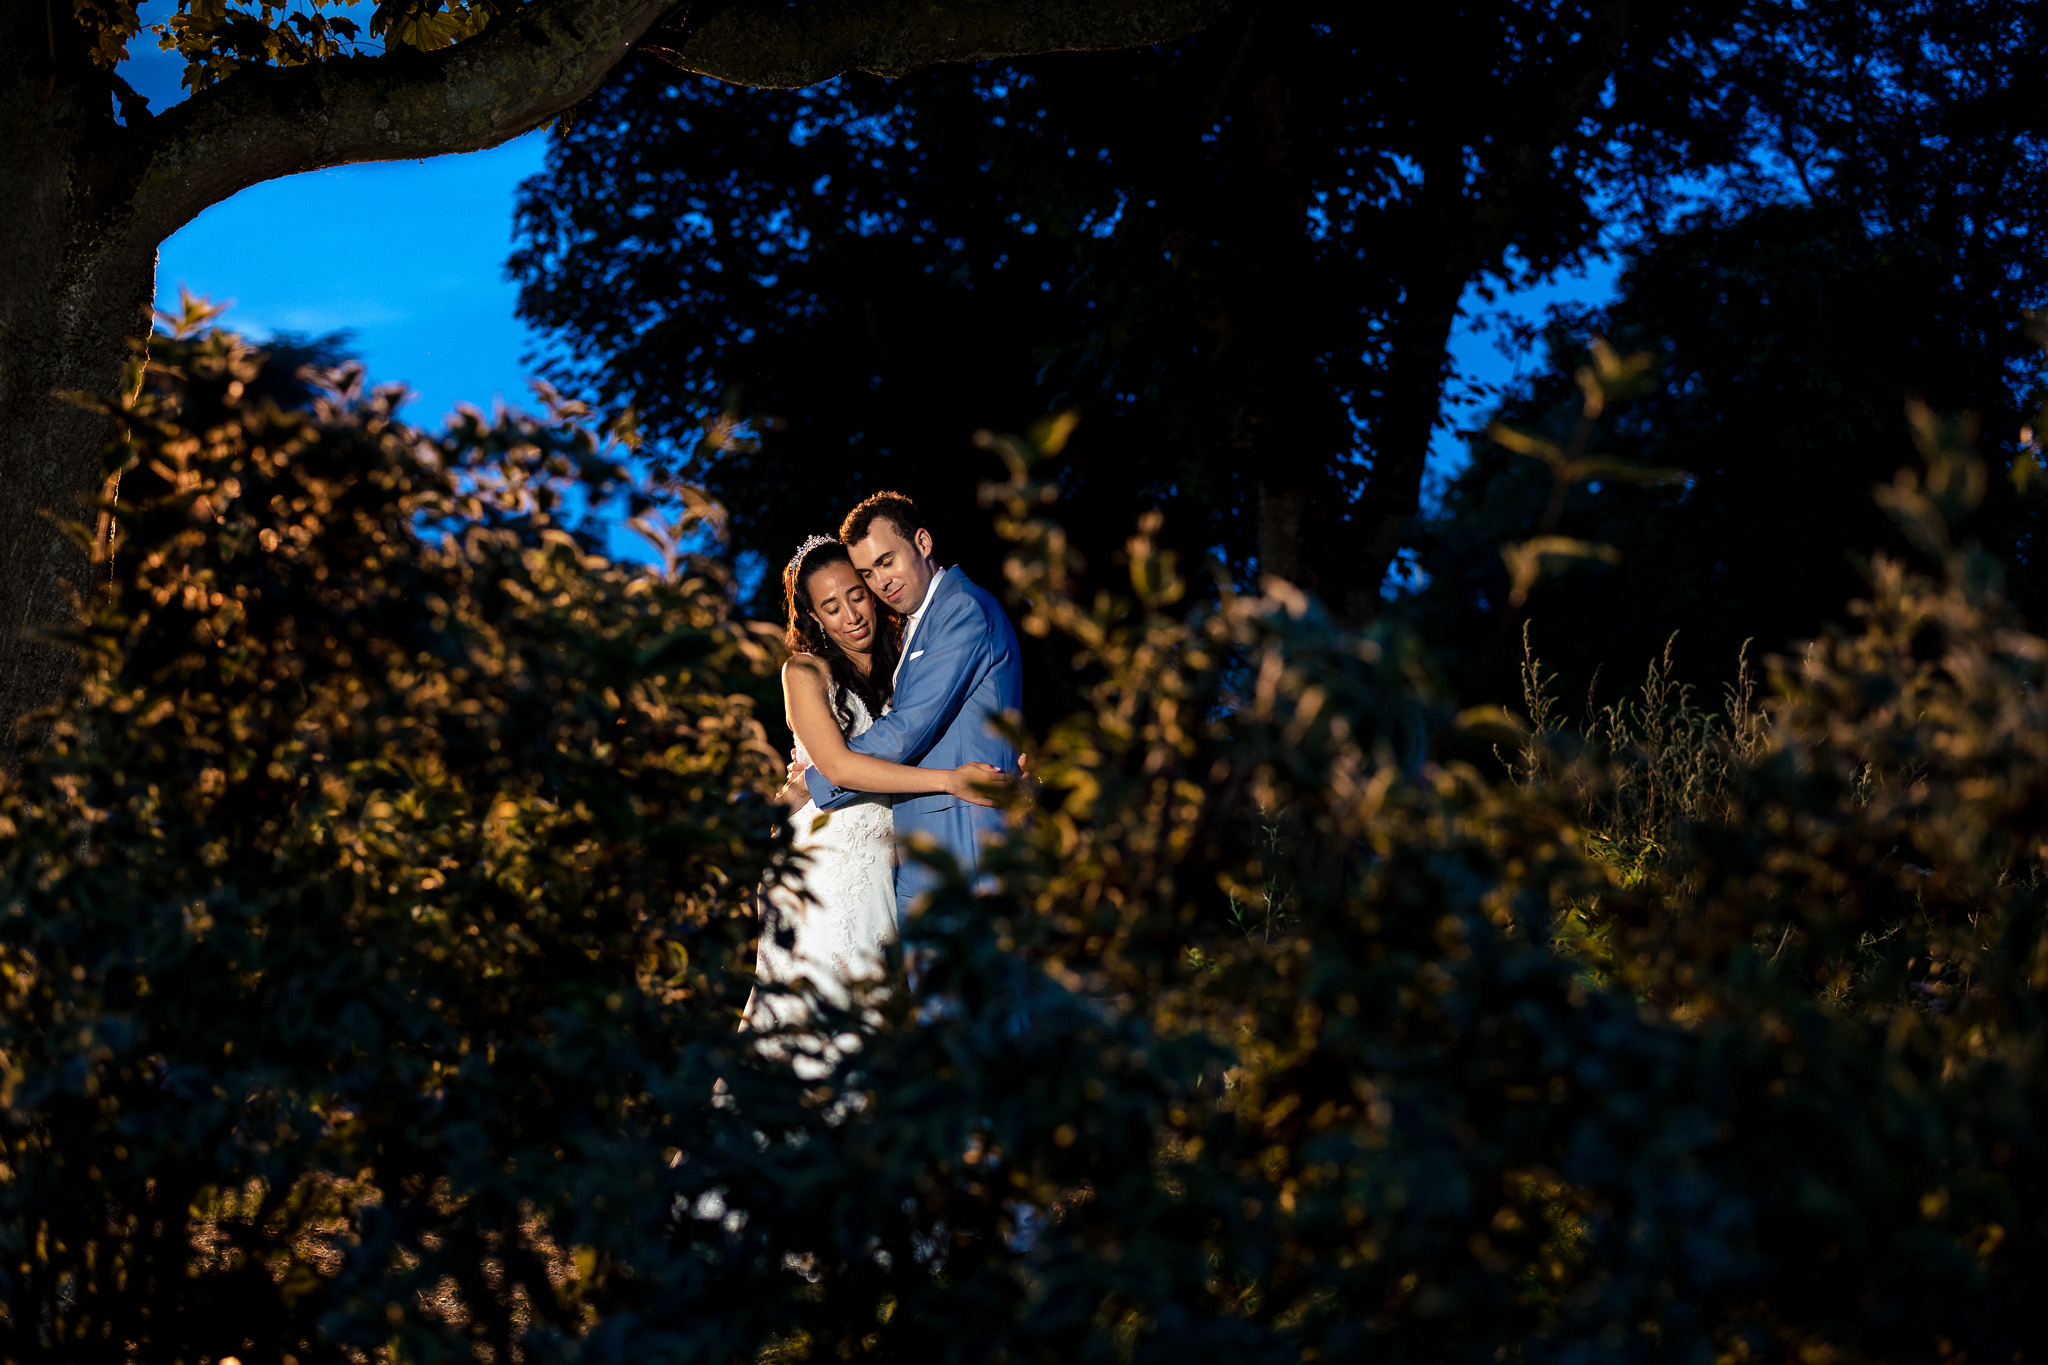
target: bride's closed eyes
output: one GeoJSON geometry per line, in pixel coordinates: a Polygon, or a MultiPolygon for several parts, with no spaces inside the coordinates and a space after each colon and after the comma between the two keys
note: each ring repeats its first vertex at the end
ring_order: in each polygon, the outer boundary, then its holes
{"type": "Polygon", "coordinates": [[[847,562],[825,564],[811,574],[805,586],[811,612],[819,627],[838,640],[843,648],[864,654],[868,652],[876,632],[877,616],[869,590],[847,562]]]}
{"type": "Polygon", "coordinates": [[[856,586],[841,596],[836,594],[832,597],[819,603],[818,609],[821,614],[829,618],[837,618],[847,613],[849,609],[856,610],[866,605],[869,599],[869,594],[865,586],[856,586]]]}

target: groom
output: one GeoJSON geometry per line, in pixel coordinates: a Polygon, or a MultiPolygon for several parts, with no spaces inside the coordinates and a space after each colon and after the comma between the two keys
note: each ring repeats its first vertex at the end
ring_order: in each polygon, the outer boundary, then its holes
{"type": "MultiPolygon", "coordinates": [[[[875,595],[906,619],[892,709],[848,744],[854,751],[907,765],[946,769],[977,760],[1014,774],[1019,754],[991,725],[997,717],[1020,712],[1021,670],[1017,640],[1006,614],[990,594],[968,580],[957,566],[941,568],[934,557],[932,536],[910,498],[882,491],[865,499],[848,514],[839,530],[854,565],[875,595]]],[[[893,807],[898,840],[927,836],[972,875],[984,845],[1002,834],[1002,813],[943,794],[896,796],[893,807]]],[[[895,878],[899,925],[911,914],[915,900],[937,881],[930,867],[899,855],[895,878]]],[[[835,786],[813,767],[802,774],[820,811],[830,811],[860,795],[835,786]]]]}

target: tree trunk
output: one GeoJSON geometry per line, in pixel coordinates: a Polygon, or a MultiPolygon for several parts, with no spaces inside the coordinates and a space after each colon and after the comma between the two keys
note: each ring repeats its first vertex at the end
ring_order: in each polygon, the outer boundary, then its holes
{"type": "Polygon", "coordinates": [[[1259,576],[1271,575],[1297,585],[1303,584],[1309,572],[1304,549],[1306,490],[1298,484],[1261,477],[1257,482],[1256,539],[1259,576]]]}
{"type": "Polygon", "coordinates": [[[154,282],[155,239],[140,240],[98,204],[100,187],[81,182],[80,169],[93,164],[79,146],[93,127],[76,106],[72,89],[51,91],[46,80],[0,82],[0,122],[12,135],[0,140],[0,203],[8,206],[7,250],[0,254],[0,764],[7,765],[16,745],[34,740],[33,727],[17,723],[55,697],[69,666],[68,652],[37,637],[72,620],[72,596],[90,590],[90,556],[62,532],[63,523],[93,520],[84,503],[102,490],[101,452],[110,433],[105,419],[55,395],[71,391],[107,396],[119,388],[132,339],[147,335],[154,282]]]}
{"type": "Polygon", "coordinates": [[[1383,401],[1374,436],[1370,473],[1354,516],[1359,541],[1345,614],[1355,621],[1371,621],[1381,610],[1383,586],[1395,556],[1412,532],[1449,366],[1449,340],[1469,276],[1459,265],[1447,263],[1433,276],[1423,271],[1391,328],[1383,401]]]}
{"type": "MultiPolygon", "coordinates": [[[[11,766],[11,752],[39,732],[27,715],[54,699],[69,669],[69,652],[39,637],[75,619],[74,598],[91,591],[89,555],[63,530],[65,522],[93,523],[86,503],[106,485],[96,456],[111,434],[105,418],[53,396],[63,392],[116,393],[132,339],[146,328],[145,309],[136,304],[152,296],[154,251],[116,248],[82,260],[50,248],[67,225],[59,222],[47,236],[25,243],[17,236],[0,268],[0,346],[8,357],[0,376],[0,487],[8,491],[0,501],[0,635],[10,647],[0,649],[0,715],[16,722],[0,735],[0,766],[11,766]]],[[[0,193],[15,188],[0,178],[0,193]]]]}

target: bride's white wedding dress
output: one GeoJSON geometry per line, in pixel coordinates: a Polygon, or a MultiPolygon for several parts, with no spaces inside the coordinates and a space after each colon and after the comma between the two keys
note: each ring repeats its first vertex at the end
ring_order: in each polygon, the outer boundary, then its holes
{"type": "MultiPolygon", "coordinates": [[[[801,881],[770,888],[763,898],[756,978],[763,983],[810,984],[821,998],[841,1008],[852,1002],[851,984],[882,978],[887,945],[896,937],[893,815],[888,797],[871,794],[857,799],[823,817],[814,802],[808,802],[791,816],[792,845],[804,858],[801,881]],[[795,940],[786,949],[776,940],[789,933],[795,940]]],[[[756,989],[746,1007],[744,1027],[765,1033],[802,1028],[809,1016],[800,997],[756,989]]],[[[823,1072],[849,1041],[798,1036],[765,1046],[767,1051],[812,1053],[792,1059],[800,1071],[823,1072]]],[[[843,704],[852,717],[848,739],[867,731],[874,721],[858,694],[834,690],[834,712],[843,704]]],[[[795,756],[806,764],[810,760],[799,739],[795,756]]]]}

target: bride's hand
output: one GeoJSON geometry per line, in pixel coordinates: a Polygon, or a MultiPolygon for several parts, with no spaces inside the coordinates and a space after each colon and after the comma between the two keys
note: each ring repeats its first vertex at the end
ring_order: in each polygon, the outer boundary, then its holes
{"type": "Polygon", "coordinates": [[[948,771],[948,788],[950,793],[973,804],[990,807],[998,806],[999,802],[996,797],[974,788],[994,786],[1006,788],[1015,779],[1000,769],[984,762],[970,762],[948,771]]]}
{"type": "Polygon", "coordinates": [[[777,803],[792,811],[800,809],[810,798],[805,776],[811,765],[799,758],[797,750],[792,750],[790,761],[786,770],[787,780],[776,796],[777,803]]]}

